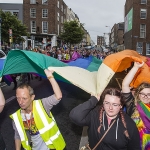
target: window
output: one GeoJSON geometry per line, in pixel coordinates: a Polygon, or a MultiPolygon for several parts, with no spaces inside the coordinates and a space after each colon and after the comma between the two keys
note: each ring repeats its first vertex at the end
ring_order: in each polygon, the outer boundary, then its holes
{"type": "Polygon", "coordinates": [[[47,5],[48,4],[48,0],[42,0],[42,4],[47,5]]]}
{"type": "Polygon", "coordinates": [[[42,33],[48,33],[48,22],[47,21],[43,21],[42,24],[42,33]]]}
{"type": "Polygon", "coordinates": [[[146,43],[146,55],[150,55],[150,43],[146,43]]]}
{"type": "Polygon", "coordinates": [[[57,2],[57,6],[59,9],[59,0],[57,2]]]}
{"type": "Polygon", "coordinates": [[[140,27],[140,38],[145,38],[146,36],[146,25],[145,24],[141,24],[140,27]]]}
{"type": "Polygon", "coordinates": [[[147,9],[141,9],[140,14],[140,18],[142,19],[146,19],[147,13],[147,9]]]}
{"type": "Polygon", "coordinates": [[[63,13],[63,5],[61,5],[61,10],[63,13]]]}
{"type": "Polygon", "coordinates": [[[141,4],[147,4],[147,0],[141,0],[141,4]]]}
{"type": "Polygon", "coordinates": [[[59,11],[57,14],[57,18],[58,22],[59,20],[60,15],[59,17],[59,11]]]}
{"type": "Polygon", "coordinates": [[[42,18],[47,18],[48,16],[48,9],[42,9],[42,18]]]}
{"type": "Polygon", "coordinates": [[[58,36],[59,34],[59,23],[58,25],[58,36]]]}
{"type": "Polygon", "coordinates": [[[19,16],[19,14],[18,16],[19,12],[13,12],[13,16],[14,14],[18,19],[19,16]]]}
{"type": "Polygon", "coordinates": [[[63,16],[61,16],[61,23],[65,22],[63,20],[63,16]]]}
{"type": "Polygon", "coordinates": [[[143,42],[137,42],[136,51],[140,54],[142,54],[143,50],[143,42]]]}
{"type": "Polygon", "coordinates": [[[64,14],[66,14],[66,9],[64,9],[64,14]]]}
{"type": "Polygon", "coordinates": [[[30,0],[30,4],[36,4],[36,0],[30,0]]]}
{"type": "Polygon", "coordinates": [[[32,18],[36,18],[36,9],[35,8],[31,8],[30,11],[30,17],[32,18]]]}
{"type": "Polygon", "coordinates": [[[36,33],[36,21],[31,21],[31,33],[36,33]]]}
{"type": "Polygon", "coordinates": [[[63,26],[61,26],[61,32],[63,32],[63,26]]]}

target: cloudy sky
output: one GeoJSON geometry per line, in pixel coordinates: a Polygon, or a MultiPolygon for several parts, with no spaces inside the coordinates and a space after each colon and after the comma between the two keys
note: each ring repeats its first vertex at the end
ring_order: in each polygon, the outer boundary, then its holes
{"type": "MultiPolygon", "coordinates": [[[[112,28],[115,23],[123,22],[124,20],[124,10],[125,0],[64,0],[64,1],[68,6],[70,8],[77,14],[80,20],[80,22],[85,24],[84,26],[85,28],[89,33],[93,41],[96,42],[97,36],[98,35],[103,36],[105,32],[106,33],[109,33],[111,28],[112,28]],[[106,27],[107,26],[109,27],[106,27]]],[[[22,0],[0,0],[1,3],[22,3],[22,0]]]]}
{"type": "MultiPolygon", "coordinates": [[[[97,36],[98,35],[103,36],[105,32],[106,33],[109,33],[111,29],[115,23],[123,22],[124,20],[124,10],[125,0],[64,0],[64,1],[78,16],[80,20],[80,22],[85,24],[85,28],[90,34],[93,41],[96,42],[97,36]],[[109,27],[104,27],[107,26],[109,27]]],[[[108,35],[107,37],[107,43],[108,41],[108,35]]]]}

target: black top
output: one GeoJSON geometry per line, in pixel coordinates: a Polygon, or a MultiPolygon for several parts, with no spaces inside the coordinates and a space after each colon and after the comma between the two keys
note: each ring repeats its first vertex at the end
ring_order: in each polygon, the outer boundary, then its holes
{"type": "MultiPolygon", "coordinates": [[[[79,105],[73,109],[70,113],[70,119],[76,124],[80,126],[88,126],[88,132],[89,142],[90,148],[93,148],[98,142],[108,128],[108,123],[107,118],[105,112],[104,113],[104,120],[103,125],[101,128],[101,130],[99,134],[97,130],[100,124],[99,117],[100,111],[100,106],[97,105],[98,101],[97,100],[93,95],[90,99],[82,104],[79,105]]],[[[106,135],[96,150],[140,150],[140,140],[139,133],[136,126],[134,122],[130,117],[125,114],[125,121],[127,125],[127,128],[130,138],[129,140],[124,134],[125,129],[123,125],[122,121],[119,114],[116,118],[115,117],[116,121],[106,135]],[[118,129],[117,127],[118,124],[118,129]]],[[[111,124],[113,121],[112,119],[111,124]]]]}
{"type": "Polygon", "coordinates": [[[132,116],[132,115],[134,112],[136,108],[135,101],[133,96],[131,92],[127,93],[122,93],[122,94],[124,97],[126,109],[127,114],[130,116],[132,116]]]}

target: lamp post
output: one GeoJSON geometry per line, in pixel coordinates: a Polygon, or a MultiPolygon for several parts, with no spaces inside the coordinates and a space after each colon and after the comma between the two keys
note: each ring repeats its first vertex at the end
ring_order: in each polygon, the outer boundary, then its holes
{"type": "Polygon", "coordinates": [[[1,27],[2,19],[0,17],[0,51],[1,49],[1,27]]]}
{"type": "Polygon", "coordinates": [[[109,42],[108,44],[110,47],[110,37],[111,30],[110,26],[104,26],[109,28],[108,35],[108,36],[109,40],[108,38],[109,42]]]}
{"type": "Polygon", "coordinates": [[[107,33],[103,33],[104,35],[104,45],[106,48],[106,39],[105,34],[107,33]]]}

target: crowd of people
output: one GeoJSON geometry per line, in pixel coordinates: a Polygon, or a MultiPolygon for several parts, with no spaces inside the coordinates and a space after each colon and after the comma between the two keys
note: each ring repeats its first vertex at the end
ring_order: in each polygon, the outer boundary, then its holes
{"type": "Polygon", "coordinates": [[[54,48],[48,47],[42,49],[38,48],[31,49],[30,47],[28,48],[26,48],[26,50],[30,50],[36,52],[42,53],[49,56],[53,57],[59,60],[69,60],[71,59],[74,52],[77,52],[81,57],[82,58],[86,58],[90,56],[93,56],[97,58],[97,59],[101,59],[101,60],[105,59],[106,56],[112,53],[112,51],[104,52],[102,49],[102,51],[94,49],[88,49],[88,50],[84,48],[78,49],[77,48],[71,49],[69,48],[65,49],[61,47],[60,48],[52,47],[54,48]]]}
{"type": "MultiPolygon", "coordinates": [[[[91,95],[91,98],[87,101],[77,106],[71,111],[69,116],[71,121],[76,124],[80,126],[88,126],[88,144],[84,147],[82,149],[86,148],[90,150],[150,150],[150,83],[141,83],[132,93],[131,89],[130,84],[139,69],[143,66],[144,62],[142,63],[134,62],[134,65],[123,80],[122,85],[122,89],[111,88],[106,88],[101,95],[91,95]],[[126,112],[121,108],[126,107],[126,112]]],[[[35,96],[34,91],[28,84],[24,83],[18,86],[16,90],[16,98],[20,107],[20,109],[15,112],[11,115],[13,127],[15,132],[14,139],[15,137],[15,142],[16,150],[21,150],[21,144],[23,148],[27,150],[61,150],[65,149],[66,145],[65,141],[62,134],[60,132],[56,122],[51,112],[52,107],[60,102],[62,97],[62,93],[60,88],[57,82],[54,78],[52,70],[45,69],[45,74],[51,85],[53,89],[54,94],[46,98],[39,100],[34,100],[35,96]]],[[[43,50],[36,49],[35,52],[39,52],[51,56],[60,60],[67,60],[71,59],[74,50],[53,49],[51,51],[48,47],[47,49],[43,50]]],[[[82,58],[88,57],[91,55],[96,57],[103,60],[107,53],[102,53],[98,51],[94,50],[80,50],[76,49],[75,51],[79,53],[82,58]]],[[[0,112],[4,108],[5,102],[3,94],[0,89],[0,112]]]]}

